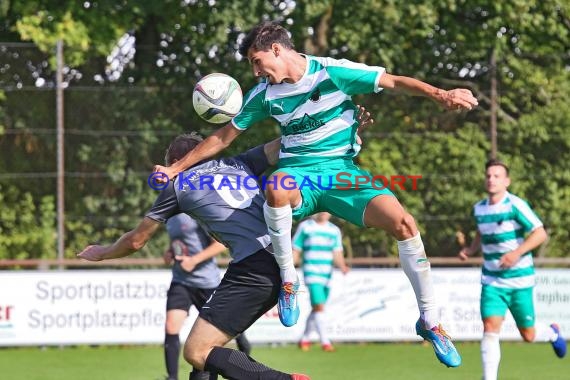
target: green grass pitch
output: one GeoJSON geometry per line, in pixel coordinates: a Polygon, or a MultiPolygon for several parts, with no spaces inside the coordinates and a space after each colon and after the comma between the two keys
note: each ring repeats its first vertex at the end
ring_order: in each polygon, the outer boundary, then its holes
{"type": "MultiPolygon", "coordinates": [[[[430,346],[417,343],[355,344],[338,344],[336,353],[323,353],[318,346],[313,346],[310,352],[302,352],[294,345],[272,347],[266,346],[254,346],[252,356],[257,360],[282,371],[306,373],[314,380],[379,379],[439,379],[481,380],[481,372],[478,342],[456,344],[463,357],[463,364],[459,368],[449,369],[438,362],[430,346]]],[[[8,380],[119,380],[162,380],[165,374],[162,347],[155,346],[121,346],[44,348],[33,347],[21,348],[0,348],[0,378],[8,380]]],[[[503,380],[546,379],[564,379],[570,377],[570,358],[558,359],[549,344],[526,344],[515,342],[501,342],[502,358],[499,377],[503,380]]],[[[180,380],[187,379],[190,367],[180,358],[180,380]]]]}

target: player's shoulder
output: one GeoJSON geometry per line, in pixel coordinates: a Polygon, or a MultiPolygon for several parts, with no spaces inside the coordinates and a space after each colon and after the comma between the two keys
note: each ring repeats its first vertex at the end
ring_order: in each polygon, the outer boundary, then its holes
{"type": "MultiPolygon", "coordinates": [[[[220,159],[219,166],[227,176],[235,176],[239,177],[246,174],[251,176],[255,171],[255,166],[253,160],[260,160],[264,158],[259,156],[258,152],[253,152],[253,150],[246,151],[248,152],[241,153],[235,156],[227,157],[220,159]]],[[[261,150],[262,155],[264,150],[261,150]]]]}
{"type": "Polygon", "coordinates": [[[263,95],[266,91],[268,87],[269,83],[266,79],[262,79],[262,80],[251,88],[246,95],[246,99],[248,99],[252,98],[256,96],[263,95]]]}
{"type": "Polygon", "coordinates": [[[507,193],[507,198],[510,203],[514,206],[518,208],[524,207],[525,208],[530,207],[529,202],[526,200],[522,198],[511,193],[507,193]]]}
{"type": "Polygon", "coordinates": [[[476,202],[473,206],[474,209],[487,206],[488,204],[488,198],[484,198],[476,202]]]}
{"type": "Polygon", "coordinates": [[[308,59],[309,64],[319,64],[325,67],[330,66],[336,66],[352,61],[346,60],[348,59],[340,58],[341,59],[331,57],[323,56],[318,56],[306,55],[307,61],[308,59]]]}
{"type": "Polygon", "coordinates": [[[527,201],[520,197],[516,195],[509,192],[507,192],[506,195],[506,199],[511,202],[523,202],[527,203],[527,201]]]}
{"type": "Polygon", "coordinates": [[[336,232],[340,233],[341,230],[340,229],[337,225],[329,221],[328,223],[327,221],[327,227],[336,232]]]}

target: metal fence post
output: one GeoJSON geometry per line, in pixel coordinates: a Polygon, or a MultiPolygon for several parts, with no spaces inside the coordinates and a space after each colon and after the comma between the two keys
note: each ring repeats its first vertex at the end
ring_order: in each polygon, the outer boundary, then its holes
{"type": "MultiPolygon", "coordinates": [[[[64,106],[63,99],[63,67],[64,63],[63,56],[63,40],[58,40],[56,46],[57,71],[56,72],[56,119],[57,141],[57,253],[59,261],[63,261],[64,257],[65,241],[65,227],[64,222],[65,218],[64,211],[64,138],[64,123],[63,110],[64,106]]],[[[59,264],[59,270],[64,269],[63,265],[59,264]]]]}

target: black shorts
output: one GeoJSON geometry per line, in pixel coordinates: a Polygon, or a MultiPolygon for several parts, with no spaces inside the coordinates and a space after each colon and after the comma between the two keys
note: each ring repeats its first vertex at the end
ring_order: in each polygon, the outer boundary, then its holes
{"type": "Polygon", "coordinates": [[[276,304],[281,283],[280,270],[272,254],[265,250],[261,250],[237,263],[230,264],[220,284],[207,302],[200,310],[200,317],[206,320],[219,329],[231,336],[235,336],[243,332],[248,328],[260,317],[276,304]]]}
{"type": "Polygon", "coordinates": [[[215,289],[216,288],[207,289],[191,287],[180,283],[171,282],[167,295],[166,310],[181,310],[188,311],[193,304],[199,311],[205,303],[215,289]]]}

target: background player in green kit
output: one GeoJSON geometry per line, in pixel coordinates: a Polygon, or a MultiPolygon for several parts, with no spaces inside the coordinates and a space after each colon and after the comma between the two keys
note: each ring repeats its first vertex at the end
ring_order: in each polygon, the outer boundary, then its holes
{"type": "Polygon", "coordinates": [[[329,221],[331,217],[330,213],[321,211],[299,225],[293,238],[293,252],[296,263],[302,256],[303,280],[309,291],[312,310],[307,319],[303,335],[298,346],[304,351],[308,351],[310,347],[310,335],[313,330],[317,331],[323,351],[332,353],[335,349],[328,337],[325,313],[325,306],[330,290],[329,284],[332,276],[334,263],[345,275],[349,269],[344,260],[341,231],[337,226],[329,221]]]}
{"type": "Polygon", "coordinates": [[[475,204],[473,212],[477,225],[477,234],[470,247],[463,248],[458,255],[464,260],[479,250],[483,251],[484,261],[482,272],[481,314],[483,320],[484,332],[481,347],[484,380],[496,380],[501,356],[499,338],[500,329],[508,308],[511,312],[522,337],[527,342],[551,342],[557,356],[561,358],[565,356],[566,344],[556,324],[548,326],[535,320],[535,314],[533,302],[534,276],[534,268],[531,250],[536,248],[546,240],[547,234],[540,220],[525,201],[507,191],[510,181],[508,167],[500,161],[491,160],[486,163],[486,179],[485,184],[488,197],[475,204]]]}
{"type": "Polygon", "coordinates": [[[282,137],[279,167],[272,175],[266,187],[267,202],[264,206],[264,213],[283,283],[279,298],[278,307],[281,322],[288,327],[295,324],[299,315],[296,294],[299,285],[293,262],[291,242],[292,217],[299,219],[323,210],[358,225],[386,230],[397,239],[401,265],[410,281],[416,296],[420,312],[416,327],[417,334],[432,342],[437,358],[448,366],[460,366],[461,357],[439,323],[429,264],[414,218],[405,210],[389,190],[374,189],[370,183],[346,189],[346,182],[338,183],[337,174],[344,173],[343,178],[372,177],[370,173],[360,169],[352,161],[360,149],[357,139],[356,107],[351,99],[352,95],[378,92],[383,88],[429,98],[448,109],[469,110],[477,105],[477,101],[468,89],[443,90],[413,78],[388,74],[383,68],[343,60],[305,55],[295,51],[287,30],[275,23],[264,22],[250,31],[240,46],[240,53],[248,58],[255,76],[263,79],[246,96],[241,110],[230,123],[216,131],[177,163],[169,167],[155,166],[154,170],[163,172],[171,178],[186,168],[223,150],[241,133],[257,122],[271,117],[279,122],[282,137]],[[316,185],[297,188],[293,179],[299,184],[307,180],[316,185]]]}

